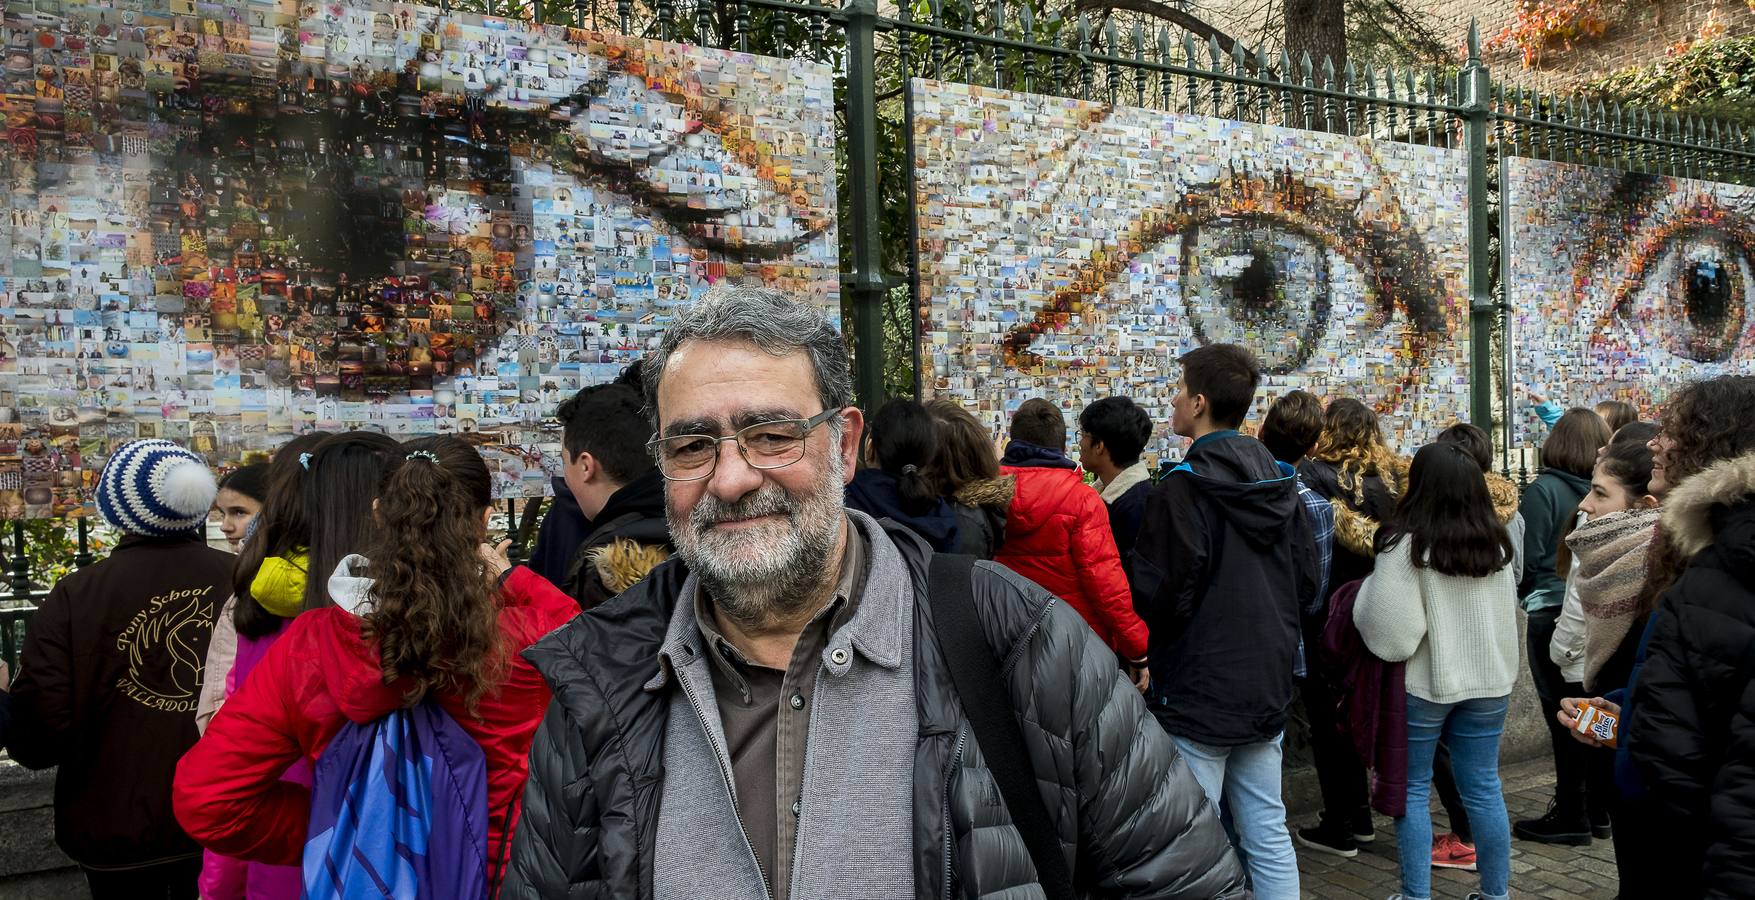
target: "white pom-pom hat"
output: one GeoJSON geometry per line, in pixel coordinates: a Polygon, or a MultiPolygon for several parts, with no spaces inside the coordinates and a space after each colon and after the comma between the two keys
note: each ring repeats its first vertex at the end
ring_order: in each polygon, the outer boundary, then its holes
{"type": "Polygon", "coordinates": [[[171,441],[147,438],[122,445],[108,460],[96,490],[96,505],[101,516],[114,527],[128,534],[163,538],[188,533],[202,527],[218,491],[214,476],[200,457],[171,441]]]}

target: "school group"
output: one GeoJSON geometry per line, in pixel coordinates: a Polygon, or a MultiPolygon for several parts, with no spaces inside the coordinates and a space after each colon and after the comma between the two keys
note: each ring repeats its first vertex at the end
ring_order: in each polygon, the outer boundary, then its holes
{"type": "Polygon", "coordinates": [[[1061,408],[1041,398],[1020,405],[1003,448],[956,403],[891,400],[867,417],[853,403],[845,342],[815,305],[773,289],[721,288],[679,313],[655,348],[616,383],[588,388],[562,406],[564,471],[526,566],[489,541],[491,476],[462,438],[309,433],[217,481],[197,457],[167,440],[136,440],[113,453],[96,488],[99,513],[124,536],[106,559],[61,578],[31,620],[10,694],[0,693],[0,737],[20,765],[56,767],[56,837],[98,898],[485,897],[815,898],[824,897],[1300,897],[1295,844],[1348,858],[1376,837],[1373,811],[1394,819],[1404,898],[1430,898],[1433,866],[1478,870],[1480,898],[1509,897],[1511,841],[1614,842],[1623,898],[1755,897],[1755,653],[1755,377],[1723,377],[1679,387],[1654,425],[1619,403],[1566,411],[1532,395],[1549,426],[1539,476],[1523,491],[1492,472],[1492,442],[1478,427],[1456,423],[1407,458],[1388,446],[1369,405],[1291,391],[1246,423],[1262,372],[1249,350],[1216,343],[1182,355],[1170,427],[1189,442],[1183,461],[1154,480],[1140,458],[1154,425],[1127,397],[1101,398],[1077,415],[1075,463],[1061,408]],[[1546,817],[1508,822],[1497,752],[1520,662],[1519,615],[1527,616],[1527,660],[1553,740],[1557,792],[1546,817]],[[1309,827],[1289,828],[1282,799],[1282,739],[1301,693],[1325,807],[1309,827]],[[201,540],[214,511],[236,555],[201,540]],[[1450,830],[1433,834],[1434,788],[1450,830]]]}

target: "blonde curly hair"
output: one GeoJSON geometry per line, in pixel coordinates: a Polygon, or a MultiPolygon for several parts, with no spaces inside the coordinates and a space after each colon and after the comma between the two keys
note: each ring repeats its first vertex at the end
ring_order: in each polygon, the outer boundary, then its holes
{"type": "Polygon", "coordinates": [[[1358,399],[1342,398],[1330,402],[1325,413],[1323,434],[1313,457],[1334,466],[1340,476],[1343,488],[1351,492],[1356,506],[1364,503],[1364,479],[1370,476],[1378,476],[1392,497],[1399,497],[1403,491],[1406,465],[1388,446],[1382,435],[1376,412],[1358,399]]]}

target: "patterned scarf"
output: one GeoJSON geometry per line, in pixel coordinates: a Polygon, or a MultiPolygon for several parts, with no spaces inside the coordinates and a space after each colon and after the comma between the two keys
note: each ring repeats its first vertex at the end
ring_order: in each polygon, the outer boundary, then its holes
{"type": "Polygon", "coordinates": [[[1574,559],[1573,578],[1585,617],[1584,682],[1589,685],[1620,646],[1636,618],[1640,589],[1646,574],[1647,555],[1662,511],[1657,508],[1639,508],[1609,514],[1583,522],[1565,539],[1574,559]]]}

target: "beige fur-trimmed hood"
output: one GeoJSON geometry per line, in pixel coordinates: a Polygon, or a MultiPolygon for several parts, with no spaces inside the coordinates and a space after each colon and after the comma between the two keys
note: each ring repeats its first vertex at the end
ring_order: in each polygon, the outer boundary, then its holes
{"type": "Polygon", "coordinates": [[[969,482],[957,491],[953,498],[955,502],[971,507],[992,507],[1007,508],[1016,494],[1016,476],[1006,475],[995,478],[969,482]]]}
{"type": "Polygon", "coordinates": [[[1661,527],[1666,539],[1686,558],[1693,556],[1713,543],[1712,511],[1715,507],[1735,504],[1755,495],[1755,453],[1714,463],[1680,484],[1666,497],[1661,527]]]}
{"type": "Polygon", "coordinates": [[[1521,498],[1520,492],[1515,484],[1508,479],[1496,473],[1488,472],[1485,477],[1487,488],[1497,516],[1502,524],[1508,524],[1518,515],[1521,498]]]}
{"type": "Polygon", "coordinates": [[[1335,517],[1335,527],[1334,538],[1336,545],[1358,556],[1375,557],[1375,537],[1381,525],[1378,521],[1352,509],[1343,501],[1337,499],[1330,501],[1335,517]]]}
{"type": "Polygon", "coordinates": [[[610,596],[621,593],[640,581],[653,569],[667,560],[670,554],[663,546],[643,544],[632,539],[620,538],[588,551],[588,560],[600,577],[610,596]]]}

